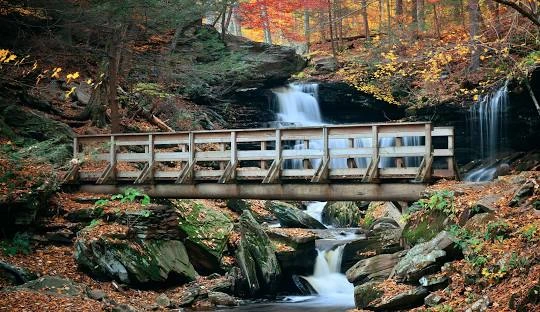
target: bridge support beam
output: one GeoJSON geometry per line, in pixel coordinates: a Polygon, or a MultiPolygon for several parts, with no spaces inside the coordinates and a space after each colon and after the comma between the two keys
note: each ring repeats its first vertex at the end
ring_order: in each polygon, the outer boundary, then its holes
{"type": "Polygon", "coordinates": [[[135,187],[151,197],[158,198],[170,198],[193,199],[203,198],[212,199],[264,199],[287,200],[332,201],[341,201],[345,200],[356,201],[362,200],[369,201],[414,201],[419,199],[421,194],[426,188],[426,184],[416,183],[393,183],[375,184],[369,183],[353,184],[236,184],[201,183],[190,185],[182,184],[132,185],[80,185],[81,192],[114,194],[123,193],[125,188],[131,188],[135,187]]]}

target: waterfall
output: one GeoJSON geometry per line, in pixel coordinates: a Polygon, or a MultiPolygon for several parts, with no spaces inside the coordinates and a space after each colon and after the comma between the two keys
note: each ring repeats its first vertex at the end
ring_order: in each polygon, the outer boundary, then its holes
{"type": "Polygon", "coordinates": [[[353,306],[354,292],[354,286],[346,279],[345,275],[340,272],[341,260],[344,248],[345,245],[340,245],[335,248],[336,249],[324,250],[317,249],[318,254],[314,268],[314,272],[312,276],[303,277],[313,288],[321,298],[326,298],[332,300],[340,300],[340,303],[351,303],[353,306]]]}
{"type": "Polygon", "coordinates": [[[481,159],[489,160],[492,164],[489,166],[481,167],[470,172],[465,178],[465,180],[474,182],[487,181],[493,179],[496,171],[496,157],[503,149],[505,141],[506,115],[506,110],[508,102],[508,84],[507,82],[493,94],[482,97],[471,109],[469,114],[470,120],[471,148],[479,150],[481,159]]]}

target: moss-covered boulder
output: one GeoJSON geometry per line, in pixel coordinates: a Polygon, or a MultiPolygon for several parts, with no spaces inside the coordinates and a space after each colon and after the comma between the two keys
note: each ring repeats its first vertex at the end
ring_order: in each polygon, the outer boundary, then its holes
{"type": "Polygon", "coordinates": [[[96,224],[92,224],[79,233],[75,246],[75,258],[80,267],[100,277],[114,279],[127,284],[141,285],[168,282],[180,283],[194,280],[198,275],[189,261],[186,249],[180,240],[140,240],[132,239],[127,227],[115,224],[105,224],[101,221],[96,224]]]}
{"type": "Polygon", "coordinates": [[[44,114],[37,112],[31,112],[18,105],[9,105],[4,98],[0,98],[0,121],[1,135],[12,141],[19,149],[16,154],[21,157],[26,158],[37,158],[59,166],[64,165],[72,156],[72,139],[74,134],[70,127],[65,124],[46,117],[44,114]]]}
{"type": "Polygon", "coordinates": [[[214,208],[206,206],[200,202],[191,200],[177,200],[173,202],[179,213],[179,227],[185,238],[184,242],[189,253],[190,259],[193,264],[199,273],[204,274],[222,271],[220,270],[220,261],[227,244],[228,239],[233,229],[233,224],[230,218],[222,212],[214,208]]]}
{"type": "Polygon", "coordinates": [[[410,246],[429,241],[446,228],[445,220],[447,219],[447,215],[438,210],[429,210],[422,214],[408,220],[403,230],[402,235],[404,242],[410,246]]]}
{"type": "Polygon", "coordinates": [[[327,229],[324,225],[306,213],[290,204],[284,202],[278,201],[266,201],[266,207],[271,211],[272,211],[279,221],[282,227],[293,228],[323,229],[327,229]]]}
{"type": "Polygon", "coordinates": [[[273,247],[270,239],[249,211],[244,211],[239,219],[241,236],[236,256],[244,279],[243,284],[244,288],[248,294],[252,296],[271,295],[275,295],[281,275],[281,270],[273,247]]]}
{"type": "Polygon", "coordinates": [[[324,224],[330,225],[341,228],[346,227],[358,227],[362,218],[362,215],[358,207],[355,202],[345,201],[339,201],[337,202],[328,202],[323,209],[322,214],[322,220],[324,224]]]}
{"type": "Polygon", "coordinates": [[[258,222],[272,222],[276,220],[276,217],[267,209],[265,205],[265,201],[259,200],[234,199],[226,200],[226,203],[228,208],[234,212],[241,213],[245,210],[249,210],[258,222]]]}

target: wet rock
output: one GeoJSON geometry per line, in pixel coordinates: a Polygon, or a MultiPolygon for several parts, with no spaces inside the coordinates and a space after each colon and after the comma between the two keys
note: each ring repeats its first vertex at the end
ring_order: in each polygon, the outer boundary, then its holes
{"type": "Polygon", "coordinates": [[[403,248],[400,244],[401,230],[399,227],[394,229],[371,231],[365,239],[356,240],[346,244],[343,251],[342,260],[342,271],[346,271],[359,261],[380,254],[391,254],[403,250],[403,248]]]}
{"type": "Polygon", "coordinates": [[[372,302],[367,308],[371,310],[382,311],[402,310],[417,307],[422,305],[424,298],[428,295],[428,291],[423,287],[410,287],[412,288],[389,298],[386,298],[375,303],[372,302]]]}
{"type": "Polygon", "coordinates": [[[410,249],[407,253],[398,263],[394,269],[393,275],[397,280],[409,282],[417,282],[419,278],[427,274],[435,273],[439,270],[447,256],[452,257],[456,251],[454,246],[455,242],[454,238],[445,231],[443,231],[431,240],[425,243],[419,244],[410,249]]]}
{"type": "Polygon", "coordinates": [[[366,283],[366,282],[381,281],[389,277],[393,268],[405,253],[406,252],[403,251],[392,254],[383,254],[375,256],[359,261],[352,267],[346,271],[346,274],[348,281],[356,285],[366,283]]]}
{"type": "Polygon", "coordinates": [[[4,277],[8,279],[17,285],[23,284],[29,282],[38,278],[37,274],[34,273],[24,268],[19,267],[3,261],[0,261],[0,276],[4,277]]]}
{"type": "Polygon", "coordinates": [[[358,207],[355,202],[345,201],[339,201],[337,202],[327,202],[323,209],[322,214],[322,219],[323,223],[331,225],[338,228],[353,227],[358,227],[362,217],[362,215],[358,207]]]}
{"type": "Polygon", "coordinates": [[[315,241],[319,236],[309,230],[294,229],[294,232],[284,229],[274,228],[268,228],[266,232],[274,244],[278,244],[285,247],[276,249],[276,256],[279,262],[283,279],[279,288],[286,290],[295,290],[296,286],[293,279],[293,275],[312,275],[317,254],[315,241]],[[297,233],[301,230],[301,234],[297,233]]]}
{"type": "Polygon", "coordinates": [[[436,294],[434,293],[432,293],[430,294],[424,298],[424,304],[429,307],[434,307],[444,302],[444,299],[436,294]]]}
{"type": "Polygon", "coordinates": [[[364,309],[368,307],[370,303],[383,296],[384,292],[376,287],[380,283],[374,282],[370,282],[363,284],[359,285],[354,288],[354,294],[355,306],[359,309],[364,309]]]}
{"type": "Polygon", "coordinates": [[[127,284],[139,284],[164,282],[168,280],[183,282],[195,279],[197,274],[189,261],[186,250],[182,242],[173,240],[147,240],[135,241],[125,238],[103,235],[97,238],[87,238],[81,234],[75,244],[75,258],[81,267],[98,276],[115,279],[127,284]]]}
{"type": "Polygon", "coordinates": [[[236,257],[244,279],[243,284],[251,296],[258,296],[264,294],[275,294],[281,274],[281,270],[270,240],[268,236],[257,222],[249,211],[244,211],[239,220],[241,237],[236,257]]]}
{"type": "Polygon", "coordinates": [[[156,299],[155,301],[158,306],[163,308],[167,308],[167,307],[171,306],[171,301],[166,294],[160,294],[156,299]]]}
{"type": "Polygon", "coordinates": [[[191,304],[195,302],[200,293],[200,286],[195,282],[191,282],[193,283],[188,284],[186,288],[182,291],[178,297],[172,300],[171,301],[171,305],[175,307],[183,307],[190,306],[191,304]]]}
{"type": "Polygon", "coordinates": [[[240,199],[228,199],[226,202],[228,208],[235,212],[240,213],[241,213],[245,210],[249,210],[251,209],[251,205],[249,201],[250,200],[240,199]]]}
{"type": "Polygon", "coordinates": [[[278,201],[267,201],[267,208],[274,213],[274,214],[278,219],[282,227],[293,228],[323,229],[327,229],[324,225],[301,210],[297,208],[292,205],[282,202],[278,201]]]}
{"type": "Polygon", "coordinates": [[[89,289],[91,290],[87,290],[87,296],[92,299],[97,300],[102,300],[107,297],[107,295],[104,291],[97,289],[89,289]]]}
{"type": "Polygon", "coordinates": [[[218,306],[237,306],[238,304],[237,300],[233,297],[225,293],[219,292],[209,292],[208,294],[208,298],[211,303],[218,306]]]}
{"type": "Polygon", "coordinates": [[[178,200],[173,202],[180,214],[179,227],[186,237],[185,243],[190,259],[197,271],[203,274],[208,274],[221,271],[220,262],[230,234],[233,228],[233,224],[229,217],[220,211],[207,207],[196,201],[188,200],[178,200]]]}

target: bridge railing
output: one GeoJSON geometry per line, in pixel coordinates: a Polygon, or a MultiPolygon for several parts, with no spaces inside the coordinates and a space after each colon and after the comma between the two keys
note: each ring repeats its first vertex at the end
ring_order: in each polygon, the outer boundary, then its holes
{"type": "Polygon", "coordinates": [[[224,183],[247,181],[259,181],[263,183],[276,183],[282,180],[300,180],[321,183],[332,180],[352,180],[371,182],[383,179],[413,179],[417,181],[424,181],[432,177],[455,177],[454,154],[454,135],[452,127],[432,127],[431,123],[416,122],[412,123],[386,123],[268,129],[224,130],[163,133],[146,133],[78,136],[74,140],[74,167],[68,175],[67,180],[105,184],[124,181],[140,184],[156,181],[172,181],[183,184],[201,181],[224,183]]]}

